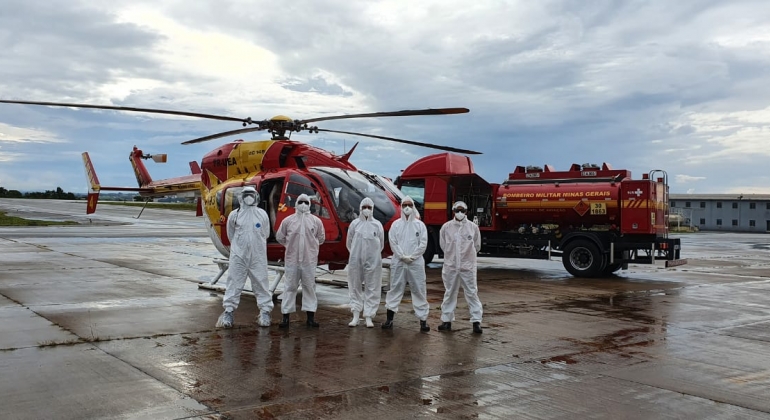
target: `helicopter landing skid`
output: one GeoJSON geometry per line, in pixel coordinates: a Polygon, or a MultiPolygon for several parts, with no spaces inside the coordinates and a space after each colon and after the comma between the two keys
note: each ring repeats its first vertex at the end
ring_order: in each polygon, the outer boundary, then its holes
{"type": "MultiPolygon", "coordinates": [[[[211,282],[205,283],[199,283],[198,286],[201,289],[213,290],[215,291],[224,292],[226,288],[224,285],[215,285],[221,278],[227,270],[229,266],[229,260],[220,258],[215,258],[213,263],[216,263],[219,269],[219,273],[217,275],[211,282]]],[[[285,271],[285,267],[280,265],[268,265],[268,270],[276,273],[276,277],[269,289],[272,295],[275,296],[277,287],[283,278],[285,271]]],[[[242,293],[250,294],[253,295],[253,291],[249,289],[244,288],[242,293]]]]}
{"type": "MultiPolygon", "coordinates": [[[[219,272],[211,282],[203,283],[199,283],[198,288],[216,291],[224,293],[226,287],[222,286],[216,285],[227,270],[229,266],[229,260],[221,258],[216,258],[212,261],[218,265],[219,272]]],[[[280,265],[268,265],[268,270],[275,271],[277,276],[269,289],[273,296],[277,296],[275,292],[285,273],[285,267],[280,265]]],[[[391,264],[390,260],[382,260],[382,267],[385,274],[381,290],[384,293],[390,290],[391,264]]],[[[341,287],[347,287],[347,281],[340,279],[326,279],[316,278],[316,283],[331,285],[341,287]]],[[[253,295],[253,291],[249,289],[244,288],[243,293],[253,295]]],[[[327,273],[334,273],[327,270],[321,269],[327,273]]]]}

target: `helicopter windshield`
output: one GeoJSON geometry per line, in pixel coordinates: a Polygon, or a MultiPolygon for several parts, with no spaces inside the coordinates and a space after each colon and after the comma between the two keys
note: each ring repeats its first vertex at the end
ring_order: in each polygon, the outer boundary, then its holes
{"type": "Polygon", "coordinates": [[[329,191],[340,219],[344,222],[352,222],[358,215],[359,205],[363,198],[368,197],[374,202],[374,217],[384,225],[391,220],[396,213],[396,209],[391,200],[382,187],[371,181],[361,174],[357,172],[328,167],[314,167],[310,170],[322,179],[329,191]]]}
{"type": "Polygon", "coordinates": [[[369,179],[377,183],[383,188],[387,190],[393,194],[397,199],[400,203],[406,195],[401,191],[387,178],[371,172],[359,169],[359,172],[369,179]]]}

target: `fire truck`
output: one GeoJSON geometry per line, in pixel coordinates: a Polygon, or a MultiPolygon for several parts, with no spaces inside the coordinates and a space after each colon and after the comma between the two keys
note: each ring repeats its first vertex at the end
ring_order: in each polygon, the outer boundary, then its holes
{"type": "Polygon", "coordinates": [[[429,233],[428,247],[424,256],[427,264],[437,255],[443,257],[439,244],[439,232],[442,225],[453,217],[450,206],[457,201],[464,201],[468,207],[467,218],[479,226],[482,240],[480,256],[546,259],[561,257],[565,269],[575,277],[595,277],[609,275],[632,264],[659,264],[670,267],[687,263],[680,256],[680,238],[669,238],[668,220],[669,210],[667,173],[661,170],[654,170],[637,180],[633,179],[630,170],[614,169],[608,164],[574,164],[566,171],[557,171],[552,167],[518,166],[502,184],[490,183],[475,173],[470,157],[450,153],[439,153],[421,158],[406,168],[395,182],[400,190],[413,198],[429,233]]]}

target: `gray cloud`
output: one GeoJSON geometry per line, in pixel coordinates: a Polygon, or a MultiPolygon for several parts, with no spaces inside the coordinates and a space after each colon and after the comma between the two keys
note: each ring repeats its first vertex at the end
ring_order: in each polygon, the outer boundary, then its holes
{"type": "MultiPolygon", "coordinates": [[[[770,129],[761,116],[770,99],[770,87],[766,82],[770,67],[770,35],[766,29],[770,6],[762,1],[526,1],[365,3],[341,1],[258,2],[139,1],[131,4],[157,9],[189,28],[228,35],[266,49],[274,54],[280,75],[241,83],[273,83],[279,90],[259,89],[259,96],[189,69],[171,68],[157,50],[166,36],[137,24],[116,23],[116,15],[96,2],[60,3],[41,11],[17,0],[9,5],[19,12],[0,17],[0,96],[55,100],[95,98],[100,87],[124,77],[158,80],[158,85],[114,99],[116,103],[236,114],[246,112],[258,119],[292,112],[294,117],[429,107],[468,106],[472,114],[458,116],[327,122],[325,128],[365,132],[482,150],[486,155],[474,158],[479,173],[499,183],[515,165],[550,163],[562,168],[574,163],[606,161],[641,173],[661,167],[692,180],[699,192],[731,188],[731,182],[752,188],[750,166],[763,164],[759,132],[770,129]],[[719,162],[742,162],[734,173],[741,178],[707,176],[719,162]]],[[[169,120],[80,111],[38,111],[0,106],[3,123],[55,131],[61,138],[95,139],[95,134],[173,146],[176,140],[237,128],[213,122],[169,120]]],[[[354,156],[355,163],[390,175],[431,150],[400,145],[397,151],[361,148],[354,156]],[[381,159],[387,151],[393,159],[381,159]]],[[[244,53],[243,68],[260,68],[267,63],[244,53]]],[[[342,142],[342,136],[328,136],[318,142],[342,142]]],[[[208,144],[193,149],[200,154],[214,145],[208,144]]],[[[375,140],[362,140],[362,145],[379,145],[375,140]]]]}
{"type": "Polygon", "coordinates": [[[4,98],[14,97],[56,98],[84,98],[105,83],[125,75],[144,77],[158,77],[159,63],[145,54],[158,40],[158,36],[131,24],[115,23],[112,14],[92,8],[83,2],[55,1],[43,6],[34,2],[15,0],[3,1],[3,8],[14,12],[0,14],[0,89],[4,98]]]}

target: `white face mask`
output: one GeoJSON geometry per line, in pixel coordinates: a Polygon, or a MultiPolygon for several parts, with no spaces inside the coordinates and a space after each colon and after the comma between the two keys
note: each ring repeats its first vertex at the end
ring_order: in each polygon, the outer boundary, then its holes
{"type": "Polygon", "coordinates": [[[456,220],[461,221],[465,219],[465,213],[455,213],[455,216],[456,220]]]}
{"type": "Polygon", "coordinates": [[[406,207],[402,209],[403,213],[408,216],[409,215],[413,214],[412,213],[413,208],[411,207],[406,207]]]}
{"type": "Polygon", "coordinates": [[[310,206],[307,204],[301,204],[297,206],[297,210],[302,213],[306,213],[310,211],[309,210],[310,206]]]}
{"type": "Polygon", "coordinates": [[[251,195],[248,195],[243,198],[244,205],[245,204],[250,206],[253,205],[255,202],[255,197],[251,195]]]}
{"type": "Polygon", "coordinates": [[[373,212],[369,209],[364,209],[363,208],[362,213],[366,218],[369,218],[371,216],[371,212],[373,212]]]}

